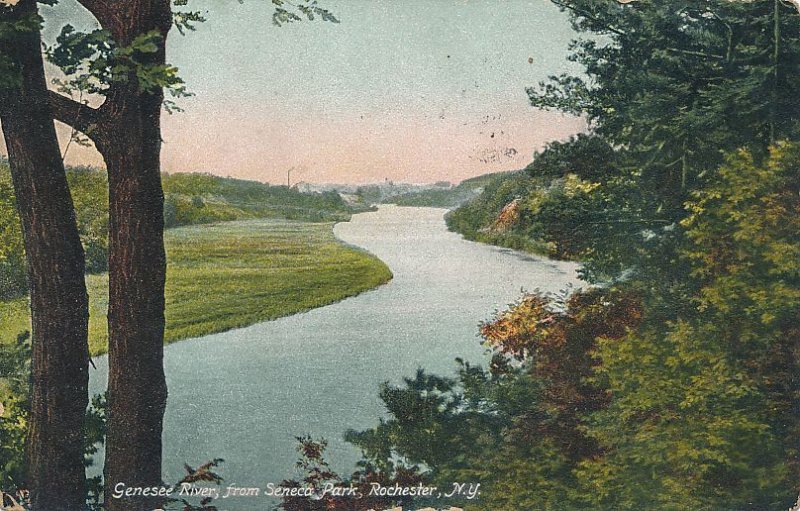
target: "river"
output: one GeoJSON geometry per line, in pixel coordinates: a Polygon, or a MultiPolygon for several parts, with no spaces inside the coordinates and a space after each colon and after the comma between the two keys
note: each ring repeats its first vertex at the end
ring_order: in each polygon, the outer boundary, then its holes
{"type": "MultiPolygon", "coordinates": [[[[330,441],[328,456],[335,467],[349,473],[358,454],[341,437],[348,428],[362,429],[375,425],[385,411],[377,395],[380,382],[399,382],[421,367],[436,374],[453,375],[456,357],[479,363],[488,360],[477,333],[478,323],[520,297],[520,290],[557,291],[579,283],[574,263],[556,262],[504,249],[466,241],[446,229],[443,209],[382,206],[378,211],[355,215],[350,222],[335,225],[335,235],[343,241],[374,253],[390,267],[395,277],[388,284],[341,302],[285,318],[169,345],[164,355],[169,392],[164,435],[165,481],[175,481],[183,475],[183,462],[195,465],[218,456],[226,460],[219,471],[228,485],[257,486],[295,476],[296,436],[307,434],[330,441]]],[[[102,391],[107,374],[106,357],[99,357],[91,382],[92,392],[102,391]]],[[[250,505],[225,503],[231,509],[256,510],[250,498],[250,505]]]]}

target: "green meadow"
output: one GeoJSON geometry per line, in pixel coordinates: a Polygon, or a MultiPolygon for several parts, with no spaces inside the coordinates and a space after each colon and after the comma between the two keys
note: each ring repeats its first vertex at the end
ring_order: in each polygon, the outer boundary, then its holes
{"type": "MultiPolygon", "coordinates": [[[[167,343],[245,326],[329,304],[380,285],[391,279],[391,272],[380,260],[362,250],[343,244],[334,237],[331,223],[310,223],[271,219],[259,219],[180,227],[167,230],[165,236],[168,264],[166,292],[166,328],[165,339],[167,343]]],[[[108,274],[87,275],[90,298],[90,326],[89,345],[92,356],[107,352],[107,332],[106,319],[108,274]]],[[[27,297],[0,302],[0,338],[5,341],[30,328],[27,297]]]]}

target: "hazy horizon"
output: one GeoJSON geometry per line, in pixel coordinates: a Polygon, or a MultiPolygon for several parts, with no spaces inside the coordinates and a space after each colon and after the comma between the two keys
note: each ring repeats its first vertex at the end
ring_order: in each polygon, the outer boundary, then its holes
{"type": "MultiPolygon", "coordinates": [[[[562,139],[585,128],[581,119],[531,108],[524,90],[550,75],[575,70],[566,59],[568,42],[574,36],[566,16],[546,0],[512,0],[505,2],[456,0],[395,2],[357,0],[320,2],[340,19],[342,23],[305,22],[272,27],[270,3],[252,1],[231,5],[221,0],[192,0],[187,8],[202,11],[209,20],[184,37],[173,30],[168,43],[169,61],[177,66],[194,96],[178,101],[185,113],[163,114],[162,170],[166,172],[200,172],[284,184],[288,168],[293,168],[292,182],[328,183],[409,182],[459,181],[477,175],[521,168],[530,162],[532,154],[550,140],[562,139]]],[[[41,7],[46,20],[45,39],[51,42],[65,23],[88,29],[92,20],[74,0],[62,0],[55,8],[41,7]]],[[[70,164],[103,164],[95,150],[71,144],[66,160],[70,164]]],[[[62,140],[69,131],[60,125],[62,140]]]]}

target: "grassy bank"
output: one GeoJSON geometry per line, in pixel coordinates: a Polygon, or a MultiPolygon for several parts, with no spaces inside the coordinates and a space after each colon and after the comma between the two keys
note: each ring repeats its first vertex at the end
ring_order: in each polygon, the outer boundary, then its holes
{"type": "MultiPolygon", "coordinates": [[[[358,210],[350,206],[334,191],[319,193],[303,193],[296,189],[257,182],[197,173],[161,174],[165,196],[164,207],[165,228],[238,220],[265,218],[287,219],[311,222],[328,222],[345,221],[358,210]]],[[[108,182],[105,170],[86,167],[68,167],[66,174],[75,208],[77,225],[86,256],[86,273],[99,274],[107,271],[108,249],[108,182]]],[[[0,155],[0,300],[24,297],[27,293],[26,267],[21,228],[16,208],[14,192],[9,167],[0,155]]]]}
{"type": "MultiPolygon", "coordinates": [[[[367,253],[338,242],[333,235],[331,223],[305,223],[282,220],[263,219],[183,227],[166,231],[165,240],[168,258],[166,301],[166,343],[240,327],[325,305],[359,293],[386,282],[392,277],[390,271],[381,261],[367,253]]],[[[87,275],[90,298],[90,351],[94,356],[107,350],[106,312],[108,274],[87,275]]],[[[20,331],[30,329],[26,298],[0,302],[0,339],[4,342],[15,338],[20,331]]]]}

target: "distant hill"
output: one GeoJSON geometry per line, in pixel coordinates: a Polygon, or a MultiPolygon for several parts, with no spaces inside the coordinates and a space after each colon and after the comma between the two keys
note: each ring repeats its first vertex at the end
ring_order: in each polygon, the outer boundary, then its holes
{"type": "Polygon", "coordinates": [[[512,172],[501,172],[478,176],[465,180],[455,186],[448,188],[432,188],[400,194],[386,199],[385,202],[403,206],[436,207],[451,209],[455,209],[480,195],[486,187],[514,173],[512,172]]]}
{"type": "Polygon", "coordinates": [[[297,189],[232,178],[226,178],[204,173],[163,174],[162,179],[165,195],[165,223],[167,227],[216,221],[249,218],[281,218],[305,221],[346,221],[355,210],[335,191],[304,193],[297,189]]]}

